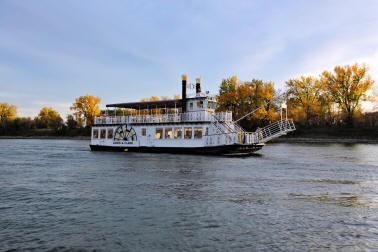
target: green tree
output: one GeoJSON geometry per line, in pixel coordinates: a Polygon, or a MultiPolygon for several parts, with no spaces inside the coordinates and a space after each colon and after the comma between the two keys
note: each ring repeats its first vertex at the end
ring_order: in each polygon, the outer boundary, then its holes
{"type": "Polygon", "coordinates": [[[69,130],[70,129],[74,129],[79,127],[79,123],[75,120],[75,118],[72,114],[68,114],[66,120],[66,124],[69,130]]]}
{"type": "Polygon", "coordinates": [[[22,117],[18,117],[12,122],[12,126],[11,127],[14,132],[23,133],[27,132],[29,130],[34,128],[35,123],[31,118],[27,117],[28,118],[22,117]]]}
{"type": "Polygon", "coordinates": [[[75,99],[75,101],[71,107],[70,108],[73,112],[74,110],[74,115],[79,123],[80,125],[83,121],[87,127],[93,125],[95,117],[100,115],[100,109],[99,105],[101,101],[101,98],[99,97],[94,96],[90,95],[84,95],[86,96],[81,96],[75,99]]]}
{"type": "Polygon", "coordinates": [[[337,103],[342,111],[345,115],[346,121],[348,125],[352,126],[353,124],[354,114],[360,110],[360,101],[365,99],[366,91],[371,88],[374,82],[368,74],[368,67],[364,64],[360,66],[357,63],[353,65],[336,66],[333,72],[325,71],[321,74],[321,80],[324,84],[329,94],[332,98],[333,102],[337,103]]]}
{"type": "Polygon", "coordinates": [[[38,115],[35,119],[36,124],[37,128],[47,128],[57,130],[61,128],[63,124],[63,120],[58,112],[50,107],[43,107],[40,111],[38,115]]]}

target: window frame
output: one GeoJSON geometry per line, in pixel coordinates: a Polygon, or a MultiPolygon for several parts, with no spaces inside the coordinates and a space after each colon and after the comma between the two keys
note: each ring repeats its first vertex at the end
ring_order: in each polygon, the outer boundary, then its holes
{"type": "Polygon", "coordinates": [[[172,139],[173,137],[173,129],[172,127],[168,127],[164,129],[164,133],[165,139],[172,139]],[[171,132],[170,136],[166,133],[171,132]]]}
{"type": "Polygon", "coordinates": [[[194,127],[193,131],[194,133],[194,139],[202,139],[203,135],[203,127],[194,127]],[[196,134],[199,132],[200,132],[200,135],[196,134]]]}
{"type": "Polygon", "coordinates": [[[92,130],[92,139],[98,139],[99,137],[99,129],[95,128],[92,130]],[[96,134],[96,138],[95,136],[96,134]]]}
{"type": "Polygon", "coordinates": [[[204,108],[204,104],[203,100],[198,100],[196,106],[197,104],[197,108],[199,109],[203,109],[204,108]]]}
{"type": "Polygon", "coordinates": [[[173,133],[174,139],[182,139],[183,137],[183,132],[182,127],[174,127],[174,135],[173,133]],[[179,132],[181,134],[175,134],[179,132]]]}
{"type": "Polygon", "coordinates": [[[184,139],[191,139],[193,138],[193,128],[191,127],[184,127],[184,139]],[[190,138],[186,136],[189,136],[189,134],[187,134],[187,130],[189,132],[190,130],[190,137],[190,138]]]}
{"type": "Polygon", "coordinates": [[[162,138],[163,140],[164,134],[164,129],[162,128],[155,128],[155,139],[161,140],[162,138]],[[157,134],[160,133],[160,137],[158,139],[157,134]],[[159,131],[161,132],[158,132],[159,131]]]}
{"type": "Polygon", "coordinates": [[[145,128],[141,128],[141,134],[142,136],[146,136],[147,134],[147,129],[145,128]]]}
{"type": "Polygon", "coordinates": [[[113,139],[114,135],[114,129],[112,128],[108,128],[107,131],[107,136],[106,134],[107,138],[108,139],[113,139]],[[111,135],[110,133],[111,131],[111,135]]]}
{"type": "Polygon", "coordinates": [[[107,132],[106,128],[101,128],[100,131],[100,139],[106,139],[106,130],[107,132]]]}

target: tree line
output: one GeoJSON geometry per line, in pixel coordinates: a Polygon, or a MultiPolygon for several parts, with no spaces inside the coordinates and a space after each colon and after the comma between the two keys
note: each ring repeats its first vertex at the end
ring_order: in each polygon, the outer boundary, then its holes
{"type": "Polygon", "coordinates": [[[287,108],[289,117],[293,118],[297,125],[304,127],[374,127],[378,125],[378,112],[363,113],[361,109],[361,102],[368,100],[375,102],[377,111],[377,94],[367,95],[368,90],[372,90],[374,82],[368,73],[368,67],[364,64],[355,64],[351,65],[339,66],[334,67],[333,71],[323,71],[318,77],[308,76],[302,76],[286,81],[286,92],[281,92],[275,89],[273,82],[266,81],[255,79],[251,81],[238,81],[236,76],[225,79],[221,83],[218,96],[218,110],[231,110],[236,120],[251,111],[255,110],[257,111],[241,121],[242,126],[248,129],[251,129],[265,125],[270,122],[277,120],[280,116],[279,112],[283,103],[287,108]]]}
{"type": "Polygon", "coordinates": [[[6,103],[0,103],[0,135],[55,135],[64,136],[85,135],[89,135],[90,126],[93,124],[95,116],[100,115],[100,109],[99,105],[101,100],[100,98],[92,95],[86,95],[76,98],[70,109],[72,113],[67,115],[65,123],[59,112],[50,107],[43,107],[35,118],[25,117],[17,117],[17,106],[6,103]]]}
{"type": "MultiPolygon", "coordinates": [[[[218,100],[218,111],[228,110],[233,112],[234,120],[244,118],[239,122],[246,130],[253,130],[279,119],[282,105],[287,108],[288,117],[293,118],[298,127],[307,128],[341,128],[345,127],[376,128],[378,124],[378,96],[377,89],[373,89],[374,82],[368,73],[368,67],[364,64],[354,64],[334,67],[333,71],[323,71],[318,77],[310,76],[302,76],[286,81],[285,92],[276,89],[273,82],[256,79],[249,81],[241,81],[235,76],[223,79],[219,87],[218,100]],[[376,112],[363,113],[361,109],[361,102],[366,100],[374,102],[376,112]],[[369,97],[368,90],[375,90],[369,97]],[[255,111],[245,117],[250,111],[255,111]]],[[[0,135],[22,135],[26,132],[43,135],[47,133],[59,135],[89,135],[89,128],[94,122],[94,118],[102,113],[99,106],[101,98],[91,95],[77,97],[70,108],[72,113],[67,116],[65,122],[59,113],[51,107],[43,107],[35,118],[17,117],[17,106],[6,103],[0,103],[0,135]]],[[[109,115],[119,115],[133,112],[126,109],[119,109],[115,111],[105,111],[109,115]]],[[[162,97],[152,96],[148,98],[143,98],[142,101],[166,100],[170,97],[162,97]]],[[[173,99],[179,99],[180,95],[175,95],[173,99]]]]}

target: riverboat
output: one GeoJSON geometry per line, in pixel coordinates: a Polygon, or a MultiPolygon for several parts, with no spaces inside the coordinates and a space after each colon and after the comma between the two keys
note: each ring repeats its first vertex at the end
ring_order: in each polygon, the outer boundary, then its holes
{"type": "Polygon", "coordinates": [[[248,155],[260,149],[269,141],[295,130],[295,126],[292,119],[283,118],[281,109],[281,119],[254,132],[246,132],[233,118],[232,112],[216,112],[217,100],[206,92],[201,92],[201,78],[196,78],[195,93],[191,96],[187,94],[187,88],[194,85],[188,85],[186,75],[182,75],[182,92],[181,99],[151,101],[109,104],[105,107],[111,108],[113,112],[95,118],[91,133],[90,149],[94,151],[154,152],[159,153],[175,153],[229,155],[248,155]]]}

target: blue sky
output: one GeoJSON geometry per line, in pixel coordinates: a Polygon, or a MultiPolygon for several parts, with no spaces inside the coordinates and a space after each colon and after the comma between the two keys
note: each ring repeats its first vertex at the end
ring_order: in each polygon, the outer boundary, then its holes
{"type": "Polygon", "coordinates": [[[243,81],[255,78],[274,81],[277,88],[283,89],[285,80],[305,74],[318,75],[324,70],[332,70],[333,66],[357,62],[369,64],[372,78],[378,81],[378,1],[331,1],[251,1],[112,1],[0,0],[0,102],[6,102],[19,106],[18,115],[35,117],[43,106],[50,106],[57,110],[65,117],[75,97],[90,94],[102,97],[102,108],[108,103],[137,101],[144,97],[180,94],[181,74],[186,73],[191,83],[198,77],[202,77],[203,89],[215,94],[222,79],[234,75],[243,81]]]}

